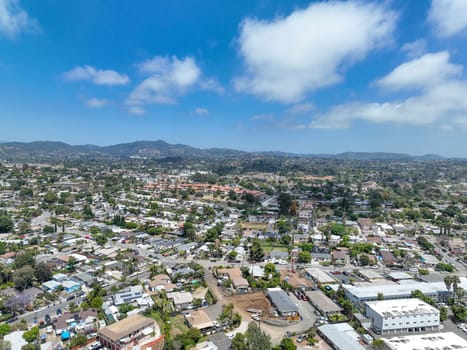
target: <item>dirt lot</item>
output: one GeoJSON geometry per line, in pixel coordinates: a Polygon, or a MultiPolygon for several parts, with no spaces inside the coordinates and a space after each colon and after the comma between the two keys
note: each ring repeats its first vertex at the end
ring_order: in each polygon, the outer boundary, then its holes
{"type": "Polygon", "coordinates": [[[258,293],[241,294],[225,297],[225,301],[228,303],[232,302],[235,306],[237,310],[239,310],[242,316],[247,315],[252,315],[246,309],[255,309],[262,310],[264,315],[268,315],[272,307],[269,300],[267,298],[262,292],[256,292],[258,293]]]}

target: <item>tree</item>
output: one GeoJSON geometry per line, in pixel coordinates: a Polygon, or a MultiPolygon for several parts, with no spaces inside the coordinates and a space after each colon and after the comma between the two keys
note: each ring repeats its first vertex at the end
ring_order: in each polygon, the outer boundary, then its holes
{"type": "Polygon", "coordinates": [[[15,258],[14,265],[15,269],[21,268],[28,265],[29,266],[34,267],[35,263],[35,259],[33,255],[29,252],[19,252],[15,258]]]}
{"type": "Polygon", "coordinates": [[[289,215],[292,202],[292,197],[290,194],[286,193],[280,193],[278,197],[279,210],[279,214],[281,215],[285,215],[285,216],[289,215]]]}
{"type": "Polygon", "coordinates": [[[196,232],[193,223],[189,221],[186,221],[184,224],[183,229],[185,236],[191,240],[195,240],[196,234],[196,232]]]}
{"type": "Polygon", "coordinates": [[[76,346],[82,346],[86,345],[87,341],[87,339],[86,335],[82,334],[78,334],[70,340],[70,348],[72,348],[76,346]]]}
{"type": "Polygon", "coordinates": [[[0,213],[0,233],[8,233],[12,230],[14,226],[10,216],[8,215],[6,211],[2,211],[4,212],[0,213]]]}
{"type": "Polygon", "coordinates": [[[447,290],[450,291],[453,283],[453,277],[455,276],[449,275],[447,276],[445,276],[444,281],[447,290]]]}
{"type": "Polygon", "coordinates": [[[299,251],[297,262],[300,263],[304,263],[306,264],[311,262],[311,253],[307,251],[301,251],[300,253],[299,251]]]}
{"type": "Polygon", "coordinates": [[[48,203],[46,204],[51,204],[55,203],[58,199],[57,195],[53,192],[49,191],[44,195],[43,200],[44,198],[44,202],[48,203]]]}
{"type": "Polygon", "coordinates": [[[383,339],[376,339],[374,340],[373,340],[372,344],[374,348],[380,350],[384,349],[385,345],[385,343],[383,339]]]}
{"type": "Polygon", "coordinates": [[[246,338],[244,334],[242,333],[237,333],[232,340],[231,349],[232,350],[247,350],[248,348],[248,347],[246,343],[246,338]]]}
{"type": "Polygon", "coordinates": [[[365,254],[361,254],[359,258],[359,262],[361,266],[365,266],[369,265],[370,261],[369,256],[365,254]]]}
{"type": "Polygon", "coordinates": [[[291,338],[283,338],[280,344],[280,350],[296,350],[297,348],[297,347],[293,342],[291,338]]]}
{"type": "Polygon", "coordinates": [[[21,268],[16,270],[13,274],[13,281],[16,289],[21,291],[31,286],[34,278],[34,269],[30,266],[25,266],[21,268]]]}
{"type": "Polygon", "coordinates": [[[263,332],[258,326],[255,322],[251,322],[248,326],[246,333],[246,337],[248,342],[248,350],[271,350],[271,341],[270,336],[263,332]]]}
{"type": "Polygon", "coordinates": [[[46,263],[42,262],[39,263],[35,265],[35,276],[38,281],[42,283],[42,282],[49,281],[52,277],[52,273],[49,267],[46,263]]]}
{"type": "Polygon", "coordinates": [[[0,337],[2,337],[11,332],[11,328],[9,324],[8,324],[5,323],[0,325],[0,337]]]}
{"type": "Polygon", "coordinates": [[[83,208],[82,214],[84,219],[89,220],[94,218],[95,216],[90,205],[86,204],[85,204],[83,208]]]}
{"type": "Polygon", "coordinates": [[[24,332],[23,335],[24,340],[28,342],[29,343],[31,343],[38,339],[39,333],[39,328],[37,327],[33,327],[28,331],[24,332]]]}
{"type": "Polygon", "coordinates": [[[262,247],[259,240],[258,239],[254,239],[250,250],[250,259],[253,261],[259,262],[263,260],[265,255],[262,247]]]}
{"type": "Polygon", "coordinates": [[[455,304],[451,306],[451,309],[456,319],[460,322],[465,322],[467,319],[467,308],[462,305],[458,304],[455,304]]]}
{"type": "Polygon", "coordinates": [[[447,307],[441,307],[440,310],[440,321],[444,322],[445,321],[448,319],[448,311],[447,307]]]}

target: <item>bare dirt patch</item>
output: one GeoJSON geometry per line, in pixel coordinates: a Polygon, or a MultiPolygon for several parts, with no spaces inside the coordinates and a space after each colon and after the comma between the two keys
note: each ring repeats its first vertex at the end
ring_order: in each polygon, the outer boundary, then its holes
{"type": "Polygon", "coordinates": [[[268,298],[261,292],[257,292],[255,293],[241,294],[225,297],[227,303],[232,302],[236,308],[243,316],[248,315],[252,314],[246,310],[251,309],[261,310],[263,315],[268,315],[272,308],[271,304],[268,298]]]}

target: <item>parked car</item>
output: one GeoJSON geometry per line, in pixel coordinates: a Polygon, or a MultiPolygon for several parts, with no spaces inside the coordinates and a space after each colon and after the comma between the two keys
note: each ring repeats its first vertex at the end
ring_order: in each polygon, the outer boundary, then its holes
{"type": "Polygon", "coordinates": [[[44,318],[46,324],[51,324],[51,318],[49,314],[46,314],[44,318]]]}
{"type": "Polygon", "coordinates": [[[56,311],[56,313],[58,316],[62,315],[62,311],[59,307],[56,311]]]}
{"type": "Polygon", "coordinates": [[[297,343],[301,343],[302,342],[306,339],[306,335],[304,334],[302,334],[298,336],[297,339],[297,343]]]}

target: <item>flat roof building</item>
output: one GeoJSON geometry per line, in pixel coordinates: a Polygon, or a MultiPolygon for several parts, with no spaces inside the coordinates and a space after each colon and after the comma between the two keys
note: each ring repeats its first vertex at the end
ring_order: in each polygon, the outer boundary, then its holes
{"type": "Polygon", "coordinates": [[[442,333],[437,333],[423,334],[399,336],[390,338],[384,339],[386,346],[390,350],[436,349],[453,350],[467,349],[467,340],[452,332],[444,332],[442,333]]]}
{"type": "Polygon", "coordinates": [[[337,283],[337,280],[333,277],[328,274],[324,271],[319,268],[306,268],[305,270],[308,275],[316,282],[322,284],[332,284],[337,283]]]}
{"type": "Polygon", "coordinates": [[[404,332],[431,331],[438,330],[440,322],[440,311],[436,308],[416,298],[410,299],[373,301],[366,303],[366,316],[372,319],[372,329],[379,334],[394,334],[404,332]]]}
{"type": "Polygon", "coordinates": [[[318,291],[306,291],[305,293],[308,298],[310,302],[320,313],[324,315],[328,315],[342,311],[342,308],[339,306],[332,300],[328,297],[321,291],[317,290],[318,291]]]}
{"type": "MultiPolygon", "coordinates": [[[[404,299],[411,298],[412,291],[419,290],[424,294],[436,300],[434,301],[444,301],[449,298],[450,294],[444,282],[427,282],[407,281],[406,283],[400,284],[388,284],[383,286],[379,285],[359,286],[347,285],[343,285],[346,297],[355,304],[361,304],[370,301],[374,301],[378,299],[378,294],[383,293],[385,300],[392,299],[404,299]]],[[[461,276],[459,287],[463,287],[466,292],[467,290],[467,278],[461,276]]]]}
{"type": "Polygon", "coordinates": [[[266,291],[267,296],[270,298],[271,302],[281,316],[293,316],[298,315],[298,307],[287,294],[285,291],[278,287],[276,288],[268,288],[266,291]]]}
{"type": "Polygon", "coordinates": [[[318,327],[318,331],[321,336],[336,350],[365,350],[367,349],[360,344],[360,337],[358,333],[347,323],[339,323],[335,324],[326,324],[322,326],[318,327]]]}

